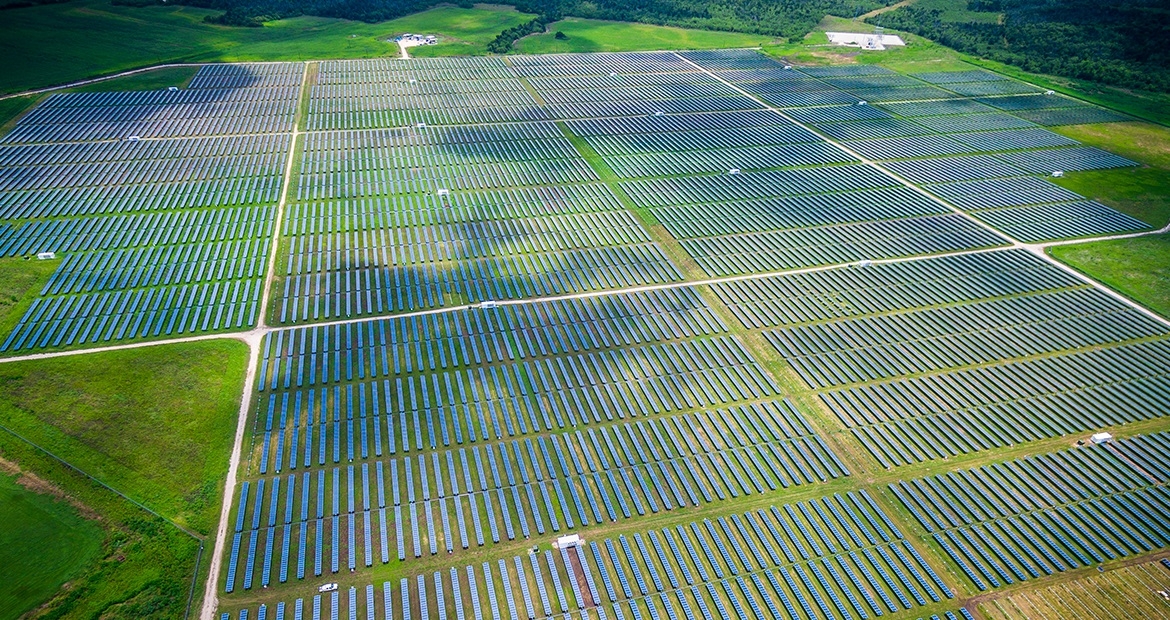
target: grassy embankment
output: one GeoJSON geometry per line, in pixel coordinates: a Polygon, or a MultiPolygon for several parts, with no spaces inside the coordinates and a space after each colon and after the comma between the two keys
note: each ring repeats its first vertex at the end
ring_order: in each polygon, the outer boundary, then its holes
{"type": "Polygon", "coordinates": [[[213,532],[219,510],[248,351],[242,344],[226,340],[161,346],[0,364],[0,426],[0,455],[9,470],[18,466],[28,479],[42,482],[32,487],[68,500],[72,508],[45,498],[27,499],[35,505],[10,519],[0,516],[6,535],[22,541],[45,537],[84,544],[96,538],[96,552],[83,552],[65,562],[52,554],[19,554],[0,562],[5,582],[19,575],[37,575],[20,600],[20,612],[43,605],[42,612],[56,618],[181,618],[186,606],[201,542],[176,526],[205,537],[213,532]],[[53,516],[52,524],[38,517],[36,511],[53,516]]]}

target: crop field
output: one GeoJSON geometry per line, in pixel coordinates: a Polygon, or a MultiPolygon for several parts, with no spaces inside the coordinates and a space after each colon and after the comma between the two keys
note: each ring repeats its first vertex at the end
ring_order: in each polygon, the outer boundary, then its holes
{"type": "Polygon", "coordinates": [[[1138,560],[1169,545],[1165,413],[1170,410],[1170,324],[1046,257],[1047,242],[1149,231],[1151,226],[1052,182],[1053,171],[1131,170],[1137,163],[1046,129],[1057,122],[1110,122],[1124,117],[983,70],[903,74],[872,66],[787,67],[752,50],[355,60],[203,66],[183,89],[52,94],[0,138],[0,255],[10,262],[53,251],[43,276],[15,291],[0,353],[11,355],[190,336],[245,338],[255,355],[235,476],[229,484],[205,610],[228,620],[419,618],[755,619],[970,618],[977,593],[1103,563],[1138,560]],[[1068,449],[1071,439],[1106,428],[1127,438],[1104,446],[1068,449]]]}

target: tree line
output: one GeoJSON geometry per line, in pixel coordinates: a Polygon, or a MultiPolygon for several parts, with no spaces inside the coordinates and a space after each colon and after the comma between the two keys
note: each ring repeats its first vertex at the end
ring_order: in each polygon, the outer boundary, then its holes
{"type": "Polygon", "coordinates": [[[1003,18],[996,23],[951,20],[938,8],[910,5],[890,11],[870,20],[884,26],[912,32],[963,52],[1016,66],[1028,71],[1088,80],[1115,86],[1165,92],[1170,91],[1170,3],[1163,0],[970,0],[966,4],[968,11],[1000,13],[1003,18]]]}

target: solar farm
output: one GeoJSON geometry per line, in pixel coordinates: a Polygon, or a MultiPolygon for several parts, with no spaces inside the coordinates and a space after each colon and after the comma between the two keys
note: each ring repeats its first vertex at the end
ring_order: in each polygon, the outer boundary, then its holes
{"type": "MultiPolygon", "coordinates": [[[[1170,322],[1047,257],[1046,244],[1151,232],[1149,224],[1053,183],[1054,172],[1135,168],[1139,163],[1062,136],[1053,126],[1129,121],[1118,113],[984,70],[901,74],[875,65],[791,67],[751,49],[204,65],[183,89],[51,94],[0,138],[0,257],[47,257],[60,265],[0,339],[0,355],[20,356],[184,339],[241,338],[253,347],[241,437],[199,616],[208,620],[797,619],[1026,617],[1016,593],[979,606],[972,599],[1166,553],[1170,525],[1170,322]],[[1097,445],[1076,444],[1106,429],[1121,438],[1097,445]]],[[[1166,579],[1155,562],[1141,574],[1150,584],[1166,579]]]]}

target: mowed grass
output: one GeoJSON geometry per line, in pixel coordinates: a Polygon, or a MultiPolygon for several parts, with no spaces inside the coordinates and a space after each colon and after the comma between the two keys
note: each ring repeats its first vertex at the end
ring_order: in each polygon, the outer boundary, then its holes
{"type": "Polygon", "coordinates": [[[978,607],[981,616],[989,620],[1009,620],[1017,618],[1061,620],[1067,618],[1092,618],[1098,620],[1116,620],[1164,618],[1170,616],[1170,604],[1158,594],[1158,590],[1170,590],[1170,572],[1158,562],[1149,562],[1099,573],[1091,573],[1076,580],[1062,580],[1058,583],[1038,588],[1030,588],[1008,596],[981,603],[978,607]]]}
{"type": "Polygon", "coordinates": [[[301,17],[271,22],[260,28],[225,27],[204,23],[204,18],[218,12],[191,7],[173,6],[126,7],[113,5],[107,0],[82,0],[6,11],[0,25],[0,85],[0,93],[15,92],[85,79],[155,64],[191,62],[274,61],[398,56],[398,48],[391,38],[406,31],[436,34],[451,43],[431,47],[436,50],[458,46],[462,53],[481,53],[498,32],[534,17],[504,7],[486,6],[470,9],[442,7],[394,20],[373,24],[335,19],[301,17]]]}
{"type": "Polygon", "coordinates": [[[160,90],[173,86],[181,88],[187,86],[199,70],[198,66],[184,66],[182,67],[167,67],[151,70],[136,74],[100,81],[69,89],[65,92],[105,92],[128,91],[160,90]]]}
{"type": "Polygon", "coordinates": [[[12,620],[37,607],[64,584],[78,575],[99,557],[105,535],[98,523],[80,515],[77,509],[61,499],[46,493],[33,491],[18,483],[18,476],[0,472],[0,585],[0,620],[12,620]]]}
{"type": "Polygon", "coordinates": [[[1048,250],[1050,255],[1108,286],[1163,316],[1170,317],[1170,233],[1141,237],[1052,247],[1048,250]]]}
{"type": "Polygon", "coordinates": [[[1165,226],[1170,219],[1170,170],[1149,167],[1072,172],[1066,172],[1063,178],[1050,179],[1055,183],[1089,198],[1110,206],[1145,222],[1155,228],[1165,226]]]}
{"type": "Polygon", "coordinates": [[[575,18],[568,18],[548,25],[547,32],[522,38],[513,46],[516,52],[530,54],[577,52],[599,52],[653,50],[734,48],[756,47],[773,41],[774,37],[738,33],[710,31],[632,23],[575,18]],[[567,38],[559,40],[554,36],[557,31],[563,32],[567,38]]]}
{"type": "Polygon", "coordinates": [[[0,100],[0,135],[5,134],[15,123],[19,116],[28,110],[38,101],[39,97],[35,96],[26,96],[0,100]]]}
{"type": "Polygon", "coordinates": [[[222,340],[151,347],[0,364],[0,423],[85,472],[174,521],[204,534],[213,530],[233,436],[247,358],[247,347],[235,341],[222,340]]]}
{"type": "Polygon", "coordinates": [[[487,53],[487,44],[492,41],[504,30],[530,21],[535,15],[518,12],[511,7],[488,5],[477,5],[477,9],[442,8],[400,18],[386,24],[393,24],[398,30],[396,34],[407,32],[438,35],[439,43],[431,46],[419,46],[408,48],[408,54],[417,57],[427,57],[461,55],[481,55],[487,53]]]}
{"type": "Polygon", "coordinates": [[[22,257],[13,257],[9,258],[0,258],[0,333],[7,335],[18,322],[21,317],[38,294],[45,283],[60,264],[60,260],[41,261],[37,260],[27,260],[22,257]]]}

